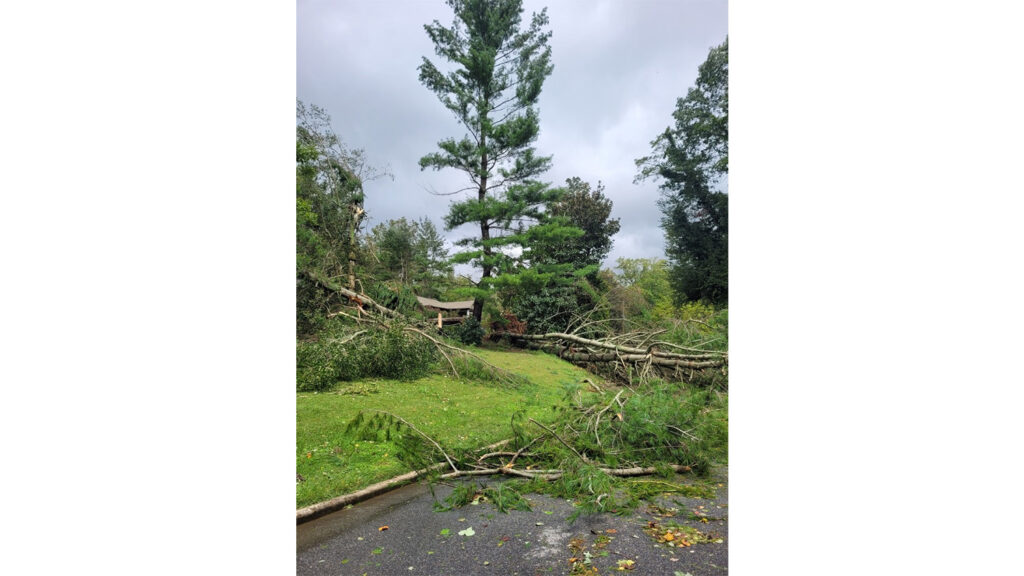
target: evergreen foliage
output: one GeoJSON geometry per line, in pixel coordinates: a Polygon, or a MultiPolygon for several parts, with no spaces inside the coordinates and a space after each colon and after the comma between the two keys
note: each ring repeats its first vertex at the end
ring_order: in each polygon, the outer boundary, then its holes
{"type": "Polygon", "coordinates": [[[727,194],[728,156],[728,39],[720,45],[712,49],[707,59],[700,67],[696,84],[684,97],[679,99],[674,113],[675,127],[666,129],[652,144],[652,155],[637,160],[638,180],[656,176],[662,180],[663,197],[659,203],[663,213],[662,224],[667,240],[666,251],[671,263],[669,273],[677,301],[700,300],[722,305],[728,302],[728,198],[727,194]]]}
{"type": "Polygon", "coordinates": [[[550,270],[555,270],[559,273],[552,281],[540,286],[509,289],[502,291],[502,300],[517,317],[527,323],[528,333],[564,332],[573,319],[596,308],[602,299],[599,291],[606,288],[598,273],[601,262],[612,247],[612,237],[620,228],[619,220],[610,218],[613,203],[603,195],[604,186],[599,182],[595,189],[578,177],[567,178],[565,194],[550,206],[551,217],[564,219],[564,223],[582,231],[579,236],[554,239],[538,237],[533,246],[534,266],[546,266],[550,270]]]}
{"type": "Polygon", "coordinates": [[[483,328],[478,320],[474,317],[470,316],[459,326],[458,335],[459,341],[464,344],[478,346],[481,344],[484,333],[483,328]]]}
{"type": "Polygon", "coordinates": [[[429,218],[424,217],[419,220],[409,221],[403,218],[376,225],[365,238],[369,255],[364,272],[366,277],[385,284],[394,284],[410,287],[417,296],[436,297],[451,283],[452,266],[448,262],[448,252],[443,239],[429,218]]]}
{"type": "Polygon", "coordinates": [[[438,142],[440,150],[420,158],[421,169],[456,169],[465,173],[471,185],[452,194],[468,191],[470,196],[452,203],[444,224],[449,231],[466,224],[479,225],[479,236],[469,236],[456,243],[460,250],[453,258],[453,263],[468,263],[482,270],[480,283],[464,293],[475,298],[473,316],[480,319],[484,301],[491,293],[491,286],[546,285],[563,270],[534,266],[530,246],[540,240],[557,242],[581,235],[579,230],[566,226],[566,220],[547,216],[544,207],[560,198],[562,192],[536,179],[550,167],[551,157],[538,156],[532,146],[539,133],[539,119],[536,107],[544,80],[553,71],[546,10],[533,14],[527,27],[522,26],[522,0],[447,0],[456,17],[449,28],[435,21],[425,27],[438,55],[453,67],[446,74],[425,56],[419,68],[419,79],[456,117],[468,133],[459,140],[449,138],[438,142]]]}

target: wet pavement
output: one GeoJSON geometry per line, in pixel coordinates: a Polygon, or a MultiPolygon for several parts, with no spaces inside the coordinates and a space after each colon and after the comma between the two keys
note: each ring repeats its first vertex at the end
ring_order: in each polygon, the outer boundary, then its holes
{"type": "MultiPolygon", "coordinates": [[[[301,576],[326,575],[386,576],[405,575],[547,575],[580,574],[620,573],[618,568],[633,561],[631,573],[675,576],[688,574],[696,576],[728,574],[728,512],[726,471],[721,471],[707,481],[679,475],[681,483],[709,486],[715,490],[715,499],[687,498],[675,493],[658,499],[658,507],[642,505],[627,517],[603,514],[578,517],[571,525],[567,519],[575,510],[570,502],[541,495],[527,494],[534,510],[502,513],[487,501],[446,512],[434,512],[430,489],[424,484],[413,484],[297,526],[297,574],[301,576]],[[677,548],[645,532],[652,523],[662,528],[672,522],[697,529],[713,541],[677,548]],[[694,517],[694,510],[706,515],[706,523],[694,517]]],[[[434,486],[438,500],[450,494],[451,486],[434,486]]]]}

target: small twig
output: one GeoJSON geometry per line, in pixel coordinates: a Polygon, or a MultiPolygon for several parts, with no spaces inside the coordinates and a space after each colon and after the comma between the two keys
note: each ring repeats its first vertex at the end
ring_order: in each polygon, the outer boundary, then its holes
{"type": "Polygon", "coordinates": [[[389,412],[383,411],[377,411],[380,413],[389,415],[405,424],[406,425],[421,436],[433,444],[442,454],[455,472],[459,472],[459,470],[447,453],[444,450],[435,440],[418,429],[413,425],[401,417],[389,412]]]}
{"type": "Polygon", "coordinates": [[[367,322],[367,319],[354,316],[343,311],[339,310],[339,311],[329,314],[328,313],[328,317],[343,316],[350,318],[354,320],[358,323],[363,323],[367,322]]]}
{"type": "Polygon", "coordinates": [[[687,437],[694,441],[699,441],[699,438],[698,438],[687,431],[685,431],[673,425],[667,425],[667,429],[675,430],[679,435],[687,437]]]}
{"type": "MultiPolygon", "coordinates": [[[[479,462],[485,459],[490,458],[501,456],[515,456],[521,453],[520,452],[502,451],[497,452],[493,452],[489,453],[483,455],[478,458],[478,462],[479,462]]],[[[528,456],[532,456],[532,453],[522,453],[522,455],[528,456]]]]}
{"type": "Polygon", "coordinates": [[[510,468],[514,465],[515,461],[519,456],[523,454],[525,450],[531,446],[536,442],[542,439],[546,438],[546,435],[542,435],[537,437],[532,440],[518,451],[517,452],[506,466],[506,468],[510,468]]]}
{"type": "Polygon", "coordinates": [[[588,459],[569,444],[552,430],[542,424],[531,418],[530,417],[529,421],[540,427],[549,433],[557,439],[574,453],[584,462],[589,464],[590,460],[588,459]]]}
{"type": "Polygon", "coordinates": [[[413,331],[429,339],[438,347],[444,347],[455,351],[463,355],[472,357],[494,370],[499,374],[509,378],[511,377],[509,372],[492,364],[481,357],[467,350],[454,346],[448,344],[432,337],[419,329],[409,326],[405,329],[413,331]]]}
{"type": "Polygon", "coordinates": [[[623,392],[621,389],[607,406],[597,413],[594,429],[597,442],[599,446],[603,447],[600,440],[599,433],[599,424],[602,414],[611,408],[613,404],[619,401],[619,397],[623,392]]]}
{"type": "Polygon", "coordinates": [[[476,450],[478,452],[489,449],[494,449],[502,447],[510,443],[514,439],[510,438],[508,439],[502,440],[486,447],[476,450]]]}
{"type": "Polygon", "coordinates": [[[459,374],[452,360],[442,347],[441,345],[448,346],[433,338],[422,331],[407,325],[406,330],[415,332],[427,338],[433,342],[438,350],[447,361],[455,377],[459,379],[459,374]]]}
{"type": "Polygon", "coordinates": [[[330,339],[326,341],[328,342],[340,344],[344,344],[348,342],[365,333],[367,331],[365,330],[355,332],[346,338],[342,339],[330,339]]]}

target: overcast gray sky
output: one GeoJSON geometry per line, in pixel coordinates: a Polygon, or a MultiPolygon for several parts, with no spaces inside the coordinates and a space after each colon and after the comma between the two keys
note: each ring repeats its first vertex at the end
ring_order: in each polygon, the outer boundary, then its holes
{"type": "MultiPolygon", "coordinates": [[[[727,0],[525,0],[523,21],[547,5],[554,71],[545,82],[539,105],[541,131],[535,146],[539,154],[553,156],[553,166],[543,179],[557,186],[576,175],[595,186],[601,180],[622,227],[604,264],[611,267],[618,257],[664,257],[664,244],[656,202],[660,194],[656,182],[634,185],[635,159],[649,153],[649,142],[670,123],[675,103],[691,87],[710,48],[725,40],[727,33],[727,0]]],[[[443,68],[422,26],[436,19],[447,27],[454,18],[444,1],[299,0],[297,4],[297,96],[304,102],[321,106],[331,114],[335,131],[349,147],[365,149],[370,164],[389,167],[394,176],[365,183],[370,227],[389,219],[430,217],[440,229],[451,198],[435,196],[428,191],[449,192],[468,185],[464,175],[453,169],[439,172],[419,170],[418,158],[437,149],[436,142],[447,137],[461,138],[466,132],[418,78],[417,69],[424,55],[443,68]]],[[[471,233],[468,226],[445,233],[451,241],[471,233]]]]}

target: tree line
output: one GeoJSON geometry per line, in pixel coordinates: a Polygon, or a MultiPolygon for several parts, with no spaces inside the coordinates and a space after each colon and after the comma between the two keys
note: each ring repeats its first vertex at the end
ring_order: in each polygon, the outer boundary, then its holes
{"type": "Polygon", "coordinates": [[[455,17],[450,27],[436,21],[424,27],[439,60],[423,57],[418,78],[459,121],[465,134],[440,140],[436,149],[419,160],[421,169],[456,170],[465,175],[466,187],[457,191],[443,222],[446,232],[469,226],[474,232],[456,241],[450,254],[437,227],[428,218],[391,220],[364,231],[363,182],[390,174],[369,165],[362,151],[347,147],[332,131],[326,110],[297,103],[297,242],[296,246],[297,322],[299,334],[310,334],[345,299],[325,286],[322,279],[331,279],[397,308],[414,306],[413,294],[444,299],[474,299],[473,318],[524,322],[531,332],[558,331],[585,313],[600,309],[607,318],[645,311],[665,315],[686,302],[727,306],[728,216],[728,41],[712,49],[689,93],[677,101],[673,124],[653,140],[649,154],[637,160],[638,180],[658,180],[667,260],[620,259],[617,272],[599,269],[620,226],[602,184],[573,177],[557,188],[541,179],[553,162],[534,148],[540,127],[536,107],[545,80],[553,70],[546,8],[524,22],[521,0],[448,0],[455,17]],[[454,264],[468,264],[480,272],[478,281],[453,275],[454,264]]]}

